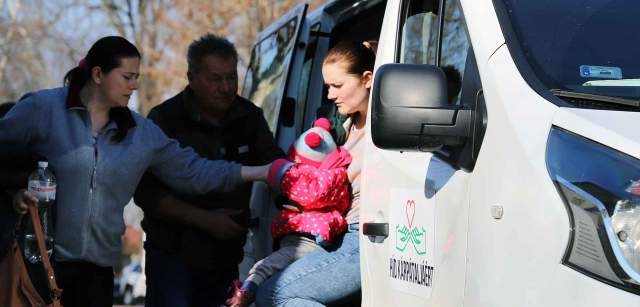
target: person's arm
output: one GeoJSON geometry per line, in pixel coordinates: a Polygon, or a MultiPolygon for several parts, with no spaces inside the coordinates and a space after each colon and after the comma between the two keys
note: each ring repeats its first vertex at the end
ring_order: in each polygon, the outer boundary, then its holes
{"type": "Polygon", "coordinates": [[[214,211],[202,209],[177,197],[170,189],[160,182],[150,174],[145,174],[135,193],[134,198],[135,203],[141,207],[144,212],[166,222],[190,226],[198,229],[217,239],[233,239],[243,237],[246,233],[247,229],[233,221],[229,216],[240,213],[238,210],[220,209],[214,211]]]}
{"type": "Polygon", "coordinates": [[[154,151],[154,155],[150,161],[149,171],[170,187],[183,193],[194,194],[202,194],[214,191],[231,191],[243,182],[262,180],[266,180],[268,165],[251,167],[232,162],[221,160],[209,160],[201,157],[190,147],[181,147],[177,141],[167,137],[161,129],[149,120],[145,125],[145,141],[149,142],[154,151]]]}
{"type": "MultiPolygon", "coordinates": [[[[5,167],[4,161],[1,163],[4,164],[0,168],[0,193],[6,195],[10,199],[20,192],[20,190],[27,186],[28,178],[31,170],[24,169],[20,169],[5,167]]],[[[20,209],[16,212],[22,212],[23,210],[20,209]]],[[[19,205],[18,207],[22,208],[24,205],[19,205]]],[[[24,206],[24,212],[28,209],[24,206]]],[[[13,206],[15,210],[17,204],[13,206]]]]}
{"type": "Polygon", "coordinates": [[[271,164],[266,164],[259,166],[242,166],[240,170],[241,172],[241,176],[242,180],[246,182],[251,181],[266,181],[269,168],[271,164]]]}
{"type": "Polygon", "coordinates": [[[47,124],[43,115],[47,111],[42,109],[45,104],[37,103],[36,99],[37,93],[26,96],[11,109],[4,117],[0,118],[0,159],[8,157],[18,154],[25,154],[30,152],[29,146],[43,138],[44,132],[44,128],[47,124]]]}
{"type": "Polygon", "coordinates": [[[0,119],[0,160],[3,164],[0,173],[0,187],[3,193],[7,193],[13,195],[13,206],[16,212],[22,214],[26,213],[28,206],[36,206],[37,200],[24,189],[19,189],[27,185],[28,176],[31,170],[21,169],[22,161],[31,158],[30,145],[41,140],[44,134],[43,129],[47,124],[42,114],[47,113],[42,104],[38,104],[36,94],[30,94],[24,96],[11,110],[0,119]],[[9,164],[13,167],[7,167],[9,164]]]}
{"type": "MultiPolygon", "coordinates": [[[[229,216],[237,213],[232,211],[218,211],[214,212],[202,209],[177,197],[171,189],[161,182],[150,173],[146,173],[141,180],[134,195],[134,200],[137,205],[142,208],[145,213],[167,222],[191,226],[204,232],[217,239],[233,239],[246,235],[246,229],[232,220],[229,216]]],[[[165,131],[169,127],[159,112],[154,109],[149,114],[149,118],[165,131]]]]}

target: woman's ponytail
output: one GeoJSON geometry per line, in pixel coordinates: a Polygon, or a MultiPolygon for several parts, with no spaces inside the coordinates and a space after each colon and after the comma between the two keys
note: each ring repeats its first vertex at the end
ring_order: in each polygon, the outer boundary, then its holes
{"type": "Polygon", "coordinates": [[[90,69],[87,68],[88,66],[85,59],[82,59],[77,66],[72,69],[65,74],[63,84],[70,87],[70,92],[77,93],[84,86],[91,76],[90,69]]]}

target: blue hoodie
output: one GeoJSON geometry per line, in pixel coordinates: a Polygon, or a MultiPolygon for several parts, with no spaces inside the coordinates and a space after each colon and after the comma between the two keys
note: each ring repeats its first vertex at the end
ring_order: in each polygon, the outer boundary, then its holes
{"type": "Polygon", "coordinates": [[[228,192],[242,182],[239,164],[219,160],[214,161],[201,158],[189,147],[181,147],[175,140],[168,138],[156,124],[125,108],[125,121],[111,120],[96,137],[92,136],[90,115],[86,108],[79,103],[67,98],[68,88],[64,87],[35,92],[23,98],[0,122],[0,156],[13,153],[30,152],[46,157],[57,181],[56,205],[55,256],[57,261],[86,261],[102,266],[113,266],[118,262],[121,249],[121,237],[124,233],[123,208],[130,200],[142,176],[147,169],[169,186],[184,193],[201,194],[215,190],[228,192]],[[127,125],[128,130],[121,141],[112,140],[120,125],[127,125]]]}

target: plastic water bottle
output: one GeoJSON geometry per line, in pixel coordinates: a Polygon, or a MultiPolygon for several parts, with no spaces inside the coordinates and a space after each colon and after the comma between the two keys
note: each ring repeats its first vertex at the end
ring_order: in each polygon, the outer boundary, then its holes
{"type": "MultiPolygon", "coordinates": [[[[43,231],[47,252],[50,257],[53,249],[54,222],[53,219],[53,212],[52,208],[55,202],[56,196],[56,181],[55,177],[48,167],[48,162],[44,161],[38,161],[38,169],[30,174],[28,182],[28,189],[29,193],[38,199],[37,208],[40,215],[41,223],[41,227],[43,231]]],[[[33,225],[30,217],[26,217],[25,222],[23,246],[23,253],[28,262],[35,263],[42,260],[38,247],[33,225]]]]}

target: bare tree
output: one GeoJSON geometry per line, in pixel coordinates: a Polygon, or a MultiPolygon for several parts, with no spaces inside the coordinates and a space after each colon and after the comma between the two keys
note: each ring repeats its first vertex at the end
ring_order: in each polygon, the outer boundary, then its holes
{"type": "Polygon", "coordinates": [[[52,71],[49,64],[53,52],[46,47],[59,40],[60,34],[54,25],[61,20],[64,10],[75,4],[71,2],[64,5],[53,6],[45,0],[39,0],[23,1],[15,0],[1,2],[0,7],[0,100],[5,101],[14,101],[24,94],[39,88],[54,86],[52,71]]]}
{"type": "MultiPolygon", "coordinates": [[[[208,32],[228,37],[237,47],[239,54],[239,67],[241,74],[247,66],[252,46],[258,32],[303,0],[220,0],[200,1],[178,0],[69,0],[57,1],[35,0],[5,0],[0,2],[0,100],[15,100],[26,92],[45,87],[60,86],[65,71],[76,65],[86,52],[88,46],[100,36],[114,33],[130,39],[143,53],[141,82],[137,97],[140,112],[146,114],[150,109],[181,89],[186,83],[186,50],[190,42],[208,32]],[[72,26],[74,31],[67,31],[72,26]]],[[[324,1],[312,0],[311,9],[324,1]]]]}
{"type": "Polygon", "coordinates": [[[171,71],[162,71],[161,61],[165,56],[166,48],[162,33],[164,28],[166,16],[173,10],[173,1],[158,0],[154,1],[134,0],[102,0],[102,9],[109,23],[119,35],[131,39],[140,50],[143,55],[142,62],[143,69],[138,94],[139,110],[146,115],[151,105],[159,103],[162,98],[163,90],[168,80],[172,80],[171,71]]]}
{"type": "MultiPolygon", "coordinates": [[[[257,33],[294,6],[302,2],[293,0],[240,0],[236,1],[224,0],[199,1],[179,0],[170,1],[160,0],[152,1],[136,0],[102,0],[103,7],[110,23],[120,35],[131,38],[143,53],[143,76],[138,95],[140,112],[145,114],[153,107],[177,91],[186,84],[186,49],[191,42],[205,33],[209,32],[228,37],[237,47],[239,54],[239,66],[242,70],[248,65],[249,53],[257,33]]],[[[322,1],[312,1],[312,7],[317,7],[322,1]]]]}

